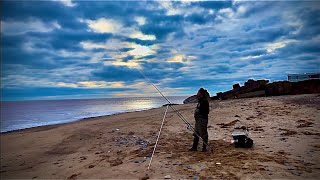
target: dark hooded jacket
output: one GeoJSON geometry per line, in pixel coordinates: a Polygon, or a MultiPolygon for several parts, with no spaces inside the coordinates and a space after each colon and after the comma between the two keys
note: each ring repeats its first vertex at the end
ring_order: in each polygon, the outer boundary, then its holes
{"type": "Polygon", "coordinates": [[[199,115],[203,117],[204,118],[208,118],[209,110],[209,103],[206,97],[204,96],[200,98],[199,97],[198,102],[195,116],[199,116],[199,115]]]}

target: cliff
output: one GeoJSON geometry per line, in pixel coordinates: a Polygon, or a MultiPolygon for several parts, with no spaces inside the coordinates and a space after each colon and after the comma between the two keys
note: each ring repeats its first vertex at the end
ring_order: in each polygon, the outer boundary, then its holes
{"type": "Polygon", "coordinates": [[[251,80],[246,81],[244,86],[240,87],[238,84],[234,85],[234,89],[224,92],[217,93],[217,96],[212,97],[212,99],[226,99],[243,98],[250,97],[269,96],[290,95],[305,94],[309,94],[320,93],[320,80],[318,79],[314,79],[296,82],[282,81],[275,82],[271,83],[268,83],[268,80],[259,80],[255,81],[250,79],[251,80]]]}
{"type": "MultiPolygon", "coordinates": [[[[320,93],[320,79],[314,79],[296,82],[282,81],[275,82],[271,83],[267,80],[254,80],[250,79],[244,83],[244,86],[240,86],[240,84],[234,84],[233,89],[225,92],[220,92],[215,96],[211,97],[212,100],[220,100],[240,98],[260,97],[265,96],[293,95],[302,94],[313,94],[320,93]]],[[[193,103],[197,102],[196,95],[195,95],[186,99],[183,103],[193,103]]]]}

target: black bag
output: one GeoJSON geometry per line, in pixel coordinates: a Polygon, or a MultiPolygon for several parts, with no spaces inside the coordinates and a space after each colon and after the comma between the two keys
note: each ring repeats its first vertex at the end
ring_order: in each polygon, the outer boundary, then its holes
{"type": "Polygon", "coordinates": [[[234,141],[235,146],[236,148],[240,147],[245,148],[251,148],[253,145],[253,141],[252,139],[248,137],[246,133],[238,132],[232,134],[234,141]]]}

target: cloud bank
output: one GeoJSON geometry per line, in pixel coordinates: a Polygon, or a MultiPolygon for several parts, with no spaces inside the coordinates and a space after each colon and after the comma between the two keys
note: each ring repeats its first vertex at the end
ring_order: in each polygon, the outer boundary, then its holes
{"type": "Polygon", "coordinates": [[[137,69],[138,68],[167,95],[192,95],[201,87],[207,88],[212,94],[230,89],[234,83],[242,83],[248,79],[286,80],[286,75],[290,73],[320,72],[320,35],[320,3],[311,1],[301,2],[292,1],[288,2],[192,1],[100,1],[90,2],[69,0],[67,1],[3,1],[1,9],[2,15],[1,24],[2,72],[1,79],[2,99],[7,100],[34,99],[44,99],[48,97],[71,98],[86,97],[91,98],[135,96],[157,96],[156,91],[150,87],[137,69]]]}

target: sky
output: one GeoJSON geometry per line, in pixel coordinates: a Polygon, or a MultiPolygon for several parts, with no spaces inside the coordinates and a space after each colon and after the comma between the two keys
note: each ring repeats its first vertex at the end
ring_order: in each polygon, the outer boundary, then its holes
{"type": "Polygon", "coordinates": [[[286,80],[289,73],[305,73],[320,72],[320,2],[309,1],[184,1],[79,1],[65,0],[67,1],[1,1],[1,99],[5,101],[10,100],[31,100],[97,98],[159,96],[156,91],[140,73],[145,74],[166,96],[186,96],[195,94],[200,87],[207,89],[213,95],[218,92],[230,90],[235,83],[242,85],[249,79],[266,79],[271,82],[286,80]]]}

